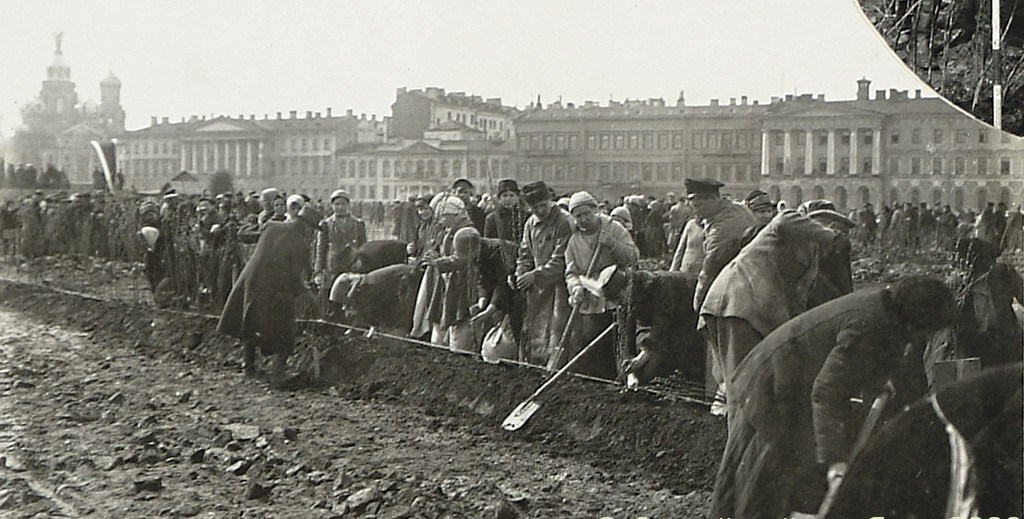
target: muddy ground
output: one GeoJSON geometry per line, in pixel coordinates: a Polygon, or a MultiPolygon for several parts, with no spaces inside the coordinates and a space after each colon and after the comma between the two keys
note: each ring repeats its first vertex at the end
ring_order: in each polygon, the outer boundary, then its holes
{"type": "Polygon", "coordinates": [[[0,471],[0,516],[21,517],[503,517],[698,517],[704,514],[724,436],[724,423],[693,405],[576,379],[562,386],[520,432],[508,433],[498,427],[505,415],[543,381],[542,371],[480,362],[477,358],[375,338],[349,337],[310,324],[304,329],[292,370],[309,375],[318,368],[324,383],[302,378],[292,390],[270,390],[265,382],[242,378],[235,344],[213,332],[215,322],[206,317],[155,310],[141,305],[89,299],[10,282],[0,282],[0,443],[4,466],[0,471]]]}

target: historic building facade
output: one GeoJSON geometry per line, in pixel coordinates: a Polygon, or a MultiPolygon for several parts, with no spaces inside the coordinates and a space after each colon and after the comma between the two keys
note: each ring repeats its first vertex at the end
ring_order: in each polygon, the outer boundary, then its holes
{"type": "Polygon", "coordinates": [[[446,93],[444,89],[435,87],[411,90],[401,87],[396,90],[396,98],[392,106],[392,120],[389,136],[398,139],[417,139],[424,138],[426,132],[436,129],[447,123],[454,123],[482,132],[488,140],[499,142],[509,140],[514,136],[514,120],[520,114],[516,108],[502,105],[501,98],[488,98],[457,92],[446,93]]]}
{"type": "Polygon", "coordinates": [[[722,105],[715,99],[707,106],[686,106],[681,99],[672,107],[660,99],[612,102],[604,107],[590,101],[581,106],[553,104],[541,109],[530,110],[516,121],[516,144],[515,161],[517,176],[521,181],[546,180],[557,192],[569,192],[586,187],[597,196],[610,199],[632,193],[663,195],[669,192],[681,192],[683,179],[687,177],[705,177],[718,179],[728,184],[724,192],[733,196],[743,196],[759,184],[761,118],[767,108],[744,97],[722,105]]]}
{"type": "Polygon", "coordinates": [[[334,115],[329,107],[325,113],[307,111],[303,118],[295,110],[283,117],[279,111],[274,119],[266,115],[258,120],[255,115],[232,117],[223,116],[210,118],[193,116],[188,120],[172,123],[166,118],[159,120],[153,118],[149,127],[125,133],[118,146],[120,168],[126,178],[125,187],[143,191],[158,189],[181,171],[187,171],[205,182],[213,173],[223,170],[233,174],[236,190],[257,190],[271,185],[290,192],[304,192],[315,197],[324,197],[337,186],[338,170],[334,152],[354,145],[384,142],[388,120],[364,115],[354,116],[350,110],[343,116],[334,115]]]}
{"type": "Polygon", "coordinates": [[[1024,140],[997,130],[973,118],[939,98],[920,98],[920,90],[911,98],[906,91],[880,90],[870,97],[870,81],[863,79],[858,82],[857,100],[827,101],[807,95],[787,97],[774,104],[763,119],[761,177],[762,188],[774,198],[797,204],[808,199],[829,198],[846,211],[869,203],[878,206],[907,202],[949,205],[957,211],[982,208],[989,202],[1004,202],[1011,206],[1024,201],[1024,140]]]}
{"type": "Polygon", "coordinates": [[[390,200],[435,193],[448,188],[454,179],[462,177],[468,178],[476,185],[478,192],[493,192],[501,178],[513,176],[511,161],[513,155],[511,142],[499,143],[480,138],[465,140],[434,139],[395,139],[378,145],[361,145],[338,151],[336,155],[339,173],[338,188],[346,189],[356,199],[390,200]]]}
{"type": "Polygon", "coordinates": [[[71,70],[64,58],[62,47],[62,37],[58,34],[52,63],[47,67],[46,78],[37,97],[23,106],[21,112],[24,127],[19,129],[11,140],[7,155],[10,164],[33,164],[40,172],[51,166],[66,173],[72,188],[89,187],[92,183],[92,171],[99,167],[96,155],[88,142],[95,140],[108,140],[124,133],[125,113],[120,103],[121,81],[112,74],[100,82],[100,101],[98,105],[90,100],[80,101],[75,84],[71,79],[71,70]]]}

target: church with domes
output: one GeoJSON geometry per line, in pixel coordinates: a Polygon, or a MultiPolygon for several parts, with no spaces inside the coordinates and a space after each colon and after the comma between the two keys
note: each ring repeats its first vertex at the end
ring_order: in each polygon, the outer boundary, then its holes
{"type": "Polygon", "coordinates": [[[46,78],[38,95],[22,107],[21,113],[23,124],[16,132],[9,146],[10,156],[15,164],[32,164],[40,173],[51,166],[65,173],[72,187],[86,187],[92,185],[92,171],[99,167],[98,159],[89,142],[93,140],[106,141],[125,133],[125,112],[120,103],[121,81],[111,73],[100,82],[100,104],[88,99],[80,100],[62,49],[62,34],[56,34],[53,61],[46,69],[46,78]]]}

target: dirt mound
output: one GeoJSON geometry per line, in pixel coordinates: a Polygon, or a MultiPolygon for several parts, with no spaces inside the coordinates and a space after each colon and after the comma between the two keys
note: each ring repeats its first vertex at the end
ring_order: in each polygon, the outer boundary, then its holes
{"type": "MultiPolygon", "coordinates": [[[[346,337],[338,330],[316,325],[305,325],[300,336],[294,368],[306,374],[318,373],[321,379],[335,386],[340,395],[350,398],[387,401],[419,407],[449,423],[498,440],[512,448],[519,442],[530,442],[548,453],[581,459],[603,469],[626,472],[637,470],[656,475],[665,488],[676,493],[711,489],[725,437],[725,422],[709,416],[702,407],[664,400],[647,393],[622,392],[617,388],[574,378],[559,385],[523,430],[509,434],[498,427],[504,417],[545,379],[542,371],[505,365],[488,365],[475,357],[378,338],[346,337]]],[[[234,341],[215,333],[215,320],[192,314],[160,311],[127,304],[76,297],[31,286],[1,282],[0,299],[8,305],[58,324],[80,329],[109,341],[123,341],[141,353],[156,358],[188,360],[213,368],[238,369],[238,352],[234,341]]]]}

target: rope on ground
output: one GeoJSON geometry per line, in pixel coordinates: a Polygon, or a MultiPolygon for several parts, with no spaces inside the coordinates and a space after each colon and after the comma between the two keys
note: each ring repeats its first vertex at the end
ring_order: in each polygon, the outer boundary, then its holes
{"type": "MultiPolygon", "coordinates": [[[[445,346],[413,338],[396,335],[371,329],[317,319],[297,319],[296,323],[302,325],[315,325],[355,332],[368,336],[378,336],[393,340],[452,353],[482,358],[481,354],[472,352],[453,350],[445,346]]],[[[0,280],[42,288],[60,294],[96,301],[115,302],[137,306],[131,302],[115,298],[109,298],[78,291],[64,289],[49,285],[18,280],[2,276],[0,280]]],[[[710,399],[666,391],[646,386],[642,386],[631,390],[645,392],[672,401],[707,406],[712,403],[710,399]]],[[[219,319],[218,315],[175,309],[155,309],[161,312],[175,314],[181,316],[214,320],[219,319]]],[[[575,377],[580,379],[617,387],[626,390],[618,381],[582,374],[570,373],[575,377]]],[[[550,372],[546,367],[509,359],[499,359],[499,364],[550,372]]],[[[685,390],[699,391],[703,395],[703,386],[690,382],[676,381],[685,390]]]]}

